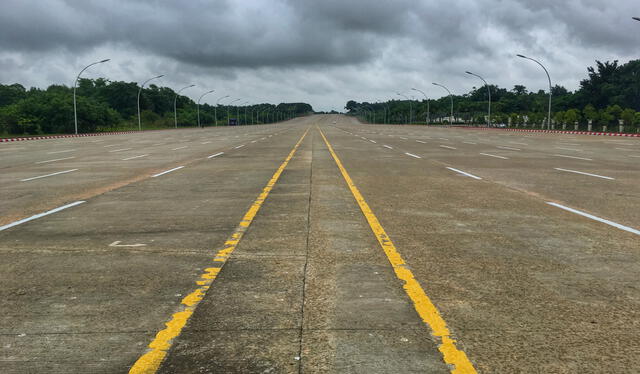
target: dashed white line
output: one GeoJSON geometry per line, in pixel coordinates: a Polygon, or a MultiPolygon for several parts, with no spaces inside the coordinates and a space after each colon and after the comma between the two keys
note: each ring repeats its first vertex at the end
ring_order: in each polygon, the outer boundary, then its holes
{"type": "Polygon", "coordinates": [[[214,154],[207,157],[209,159],[219,156],[223,154],[224,154],[224,152],[221,152],[214,154]]]}
{"type": "Polygon", "coordinates": [[[449,146],[443,145],[439,145],[439,147],[450,149],[455,149],[453,150],[457,149],[457,148],[449,146]]]}
{"type": "Polygon", "coordinates": [[[73,155],[72,157],[68,157],[55,159],[47,160],[43,161],[35,162],[35,164],[41,164],[53,162],[65,160],[76,158],[73,155]]]}
{"type": "Polygon", "coordinates": [[[206,142],[202,142],[199,144],[206,145],[204,144],[209,144],[212,142],[210,141],[204,141],[206,142]]]}
{"type": "Polygon", "coordinates": [[[174,171],[178,170],[182,168],[184,168],[184,166],[178,166],[180,167],[173,168],[162,172],[154,175],[151,176],[153,177],[157,177],[174,171]]]}
{"type": "Polygon", "coordinates": [[[404,140],[408,140],[408,138],[404,137],[400,137],[400,139],[404,140]]]}
{"type": "Polygon", "coordinates": [[[158,146],[166,144],[164,143],[157,143],[155,144],[151,145],[153,146],[158,146]]]}
{"type": "Polygon", "coordinates": [[[377,143],[377,142],[373,140],[368,140],[373,143],[377,143]]]}
{"type": "Polygon", "coordinates": [[[482,155],[496,158],[503,159],[509,159],[506,157],[485,153],[480,153],[480,155],[482,155]]]}
{"type": "Polygon", "coordinates": [[[148,154],[142,154],[144,155],[139,155],[122,159],[124,161],[140,158],[150,155],[148,154]]]}
{"type": "Polygon", "coordinates": [[[515,142],[512,141],[511,143],[514,144],[522,145],[526,146],[528,145],[527,143],[515,142]]]}
{"type": "Polygon", "coordinates": [[[441,140],[449,141],[449,139],[447,138],[437,138],[441,140]]]}
{"type": "Polygon", "coordinates": [[[45,212],[37,214],[27,218],[16,221],[0,227],[0,231],[2,231],[18,225],[27,222],[49,215],[63,210],[69,208],[79,205],[86,201],[76,201],[76,202],[65,205],[45,212]]]}
{"type": "Polygon", "coordinates": [[[173,151],[183,149],[189,147],[187,146],[181,146],[183,147],[179,147],[172,149],[173,151]]]}
{"type": "Polygon", "coordinates": [[[590,161],[594,161],[592,160],[594,159],[588,158],[573,156],[558,154],[553,154],[553,156],[560,157],[575,159],[590,161]]]}
{"type": "Polygon", "coordinates": [[[475,145],[478,143],[465,141],[462,143],[468,144],[475,145]]]}
{"type": "Polygon", "coordinates": [[[406,155],[416,158],[421,159],[422,157],[411,153],[405,152],[406,155]]]}
{"type": "Polygon", "coordinates": [[[257,141],[258,140],[255,140],[251,141],[251,143],[256,143],[257,141]]]}
{"type": "Polygon", "coordinates": [[[75,171],[79,170],[77,169],[70,169],[72,170],[67,170],[59,172],[49,174],[45,175],[39,176],[23,179],[20,180],[21,182],[34,180],[37,179],[53,176],[61,174],[69,173],[75,171]]]}
{"type": "Polygon", "coordinates": [[[388,145],[384,145],[382,146],[389,149],[393,149],[394,148],[388,145]]]}
{"type": "Polygon", "coordinates": [[[469,177],[479,180],[483,179],[482,178],[466,172],[450,167],[445,167],[450,170],[469,177]]]}
{"type": "Polygon", "coordinates": [[[425,142],[420,140],[416,140],[417,143],[428,144],[425,142]]]}
{"type": "Polygon", "coordinates": [[[64,153],[76,151],[75,149],[70,149],[72,150],[66,150],[58,151],[48,152],[48,154],[53,154],[64,153]]]}
{"type": "Polygon", "coordinates": [[[640,235],[640,230],[639,230],[626,226],[601,218],[569,207],[564,206],[560,204],[552,202],[545,202],[548,204],[570,212],[586,217],[599,222],[603,223],[637,235],[640,235]]]}
{"type": "Polygon", "coordinates": [[[565,150],[580,152],[582,152],[582,150],[572,148],[556,147],[554,148],[565,150]]]}
{"type": "Polygon", "coordinates": [[[511,147],[503,146],[497,146],[497,148],[516,151],[521,151],[521,149],[511,147]]]}
{"type": "Polygon", "coordinates": [[[109,151],[109,153],[111,153],[130,150],[133,148],[124,148],[122,149],[118,149],[109,151]]]}
{"type": "Polygon", "coordinates": [[[615,178],[605,176],[594,174],[578,171],[560,168],[553,168],[556,170],[574,173],[584,175],[595,177],[603,179],[611,180],[615,180],[615,178]]]}
{"type": "Polygon", "coordinates": [[[113,144],[109,145],[102,146],[106,148],[111,147],[117,146],[120,144],[113,144]]]}
{"type": "Polygon", "coordinates": [[[233,148],[235,149],[238,149],[243,147],[246,145],[242,144],[244,145],[240,145],[233,148]]]}

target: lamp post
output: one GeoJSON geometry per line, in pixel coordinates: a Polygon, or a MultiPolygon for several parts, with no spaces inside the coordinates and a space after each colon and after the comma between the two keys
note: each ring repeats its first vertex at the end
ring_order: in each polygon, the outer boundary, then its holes
{"type": "Polygon", "coordinates": [[[246,101],[242,104],[244,107],[244,115],[243,117],[245,121],[245,124],[247,124],[246,117],[247,108],[247,104],[250,104],[248,103],[250,102],[246,101]]]}
{"type": "Polygon", "coordinates": [[[198,127],[201,127],[199,110],[199,106],[202,98],[206,95],[215,91],[216,90],[211,90],[202,94],[199,98],[197,104],[197,113],[198,127]]]}
{"type": "Polygon", "coordinates": [[[193,84],[191,84],[180,89],[176,94],[174,101],[174,115],[175,127],[177,130],[177,99],[181,91],[188,88],[196,86],[193,84]]]}
{"type": "Polygon", "coordinates": [[[409,101],[410,110],[409,117],[409,124],[413,123],[412,122],[411,120],[412,118],[412,103],[409,97],[405,95],[398,92],[396,92],[396,94],[405,98],[409,101]]]}
{"type": "Polygon", "coordinates": [[[141,123],[140,104],[140,97],[142,90],[145,85],[145,84],[154,79],[157,79],[162,77],[165,75],[158,75],[147,80],[142,83],[139,89],[137,97],[137,107],[138,117],[139,127],[139,131],[141,131],[141,123]]]}
{"type": "Polygon", "coordinates": [[[450,120],[449,124],[451,125],[453,121],[453,102],[452,95],[449,89],[443,85],[436,83],[431,83],[434,85],[444,88],[448,93],[450,98],[451,104],[451,112],[450,120]]]}
{"type": "Polygon", "coordinates": [[[217,108],[219,105],[220,101],[224,99],[229,97],[229,95],[226,95],[221,97],[216,101],[216,105],[214,109],[215,123],[216,128],[218,126],[217,113],[217,108]]]}
{"type": "Polygon", "coordinates": [[[77,83],[79,79],[81,74],[88,68],[94,65],[107,62],[111,60],[109,59],[103,59],[105,60],[98,61],[90,64],[83,68],[79,73],[76,78],[74,82],[73,96],[74,114],[74,118],[75,134],[78,134],[77,107],[76,100],[76,93],[77,83]]]}
{"type": "Polygon", "coordinates": [[[537,60],[534,59],[520,54],[517,54],[517,58],[518,57],[530,60],[535,62],[542,67],[546,74],[548,79],[549,87],[549,100],[548,109],[547,126],[549,130],[551,127],[551,111],[552,89],[552,85],[549,73],[548,72],[544,65],[537,60]]]}
{"type": "Polygon", "coordinates": [[[430,121],[430,109],[429,100],[427,96],[422,90],[414,88],[410,88],[413,90],[419,92],[425,97],[427,104],[427,116],[426,121],[428,125],[430,121]]]}
{"type": "Polygon", "coordinates": [[[637,20],[635,21],[640,21],[640,17],[632,17],[632,19],[637,20]]]}
{"type": "Polygon", "coordinates": [[[238,98],[233,100],[227,105],[227,125],[229,125],[230,114],[230,110],[231,104],[242,99],[238,98]]]}
{"type": "Polygon", "coordinates": [[[475,74],[469,71],[466,71],[467,74],[474,76],[482,80],[484,83],[487,89],[489,102],[488,103],[488,112],[487,127],[491,127],[491,98],[490,87],[486,81],[486,80],[477,74],[475,74]]]}

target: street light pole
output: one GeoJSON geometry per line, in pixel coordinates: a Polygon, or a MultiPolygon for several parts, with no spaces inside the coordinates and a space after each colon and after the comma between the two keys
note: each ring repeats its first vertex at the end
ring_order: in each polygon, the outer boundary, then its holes
{"type": "Polygon", "coordinates": [[[81,74],[88,68],[94,65],[107,62],[111,60],[109,59],[105,59],[100,61],[92,63],[88,65],[80,71],[76,78],[74,82],[73,97],[74,113],[74,117],[75,133],[77,136],[78,132],[77,109],[76,100],[76,91],[77,83],[79,79],[81,74]]]}
{"type": "Polygon", "coordinates": [[[635,21],[640,21],[640,17],[632,17],[632,19],[637,20],[635,21]]]}
{"type": "Polygon", "coordinates": [[[154,79],[160,78],[164,76],[165,75],[160,75],[151,78],[143,82],[139,89],[137,97],[137,105],[138,117],[139,127],[139,131],[141,131],[141,123],[140,104],[140,97],[142,90],[145,85],[145,84],[154,79]]]}
{"type": "Polygon", "coordinates": [[[407,96],[398,92],[395,93],[398,93],[396,94],[405,98],[409,101],[410,110],[409,117],[409,124],[413,123],[412,122],[411,120],[412,118],[412,104],[410,98],[407,96]]]}
{"type": "Polygon", "coordinates": [[[488,95],[489,104],[488,105],[488,114],[487,127],[491,127],[491,98],[490,87],[486,81],[485,79],[478,75],[468,71],[465,72],[468,74],[477,77],[483,81],[487,89],[488,95]]]}
{"type": "Polygon", "coordinates": [[[434,85],[444,88],[448,93],[450,98],[451,104],[451,113],[450,120],[449,124],[451,125],[453,122],[453,100],[452,95],[449,89],[443,85],[436,83],[431,83],[434,85]]]}
{"type": "Polygon", "coordinates": [[[180,89],[176,94],[174,101],[174,115],[175,127],[177,130],[177,99],[181,91],[188,88],[193,87],[196,85],[192,84],[190,85],[189,85],[180,89]]]}
{"type": "Polygon", "coordinates": [[[216,128],[218,126],[217,113],[217,108],[219,105],[220,101],[224,99],[229,97],[229,95],[226,95],[221,97],[216,101],[216,105],[214,109],[215,123],[216,128]]]}
{"type": "Polygon", "coordinates": [[[551,127],[551,111],[552,89],[552,85],[550,77],[548,71],[542,63],[535,59],[519,54],[517,54],[517,58],[518,57],[530,60],[535,62],[542,67],[546,74],[548,79],[549,87],[549,98],[548,111],[547,124],[548,129],[552,128],[551,127]]]}
{"type": "Polygon", "coordinates": [[[430,121],[430,107],[429,100],[427,96],[422,90],[414,88],[412,88],[412,90],[419,92],[425,97],[427,104],[427,117],[426,119],[428,125],[430,121]]]}
{"type": "Polygon", "coordinates": [[[227,125],[229,125],[230,113],[230,108],[231,104],[242,99],[238,98],[233,100],[227,105],[227,125]]]}
{"type": "Polygon", "coordinates": [[[216,90],[211,90],[202,94],[199,98],[197,104],[197,113],[198,127],[201,127],[200,117],[199,110],[199,106],[202,98],[206,95],[215,91],[216,90]]]}

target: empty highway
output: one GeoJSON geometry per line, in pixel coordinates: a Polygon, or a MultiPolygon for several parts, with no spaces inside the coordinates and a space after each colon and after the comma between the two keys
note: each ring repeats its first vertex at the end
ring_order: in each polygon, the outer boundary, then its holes
{"type": "Polygon", "coordinates": [[[548,373],[640,373],[640,290],[637,279],[640,272],[640,139],[477,129],[361,124],[351,116],[313,115],[270,125],[156,131],[130,134],[0,143],[0,297],[0,372],[5,373],[548,373]]]}

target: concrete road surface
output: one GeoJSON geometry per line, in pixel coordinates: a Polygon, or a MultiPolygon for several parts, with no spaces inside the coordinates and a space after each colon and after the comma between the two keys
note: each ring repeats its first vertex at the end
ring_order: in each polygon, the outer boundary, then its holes
{"type": "Polygon", "coordinates": [[[271,125],[159,131],[136,134],[0,143],[0,373],[629,373],[640,372],[640,230],[640,139],[391,125],[364,125],[347,116],[316,115],[271,125]]]}

